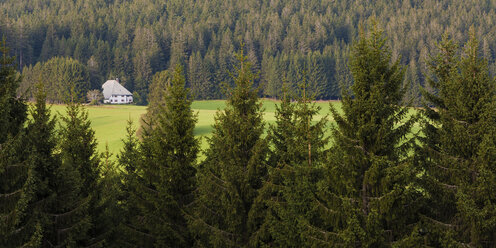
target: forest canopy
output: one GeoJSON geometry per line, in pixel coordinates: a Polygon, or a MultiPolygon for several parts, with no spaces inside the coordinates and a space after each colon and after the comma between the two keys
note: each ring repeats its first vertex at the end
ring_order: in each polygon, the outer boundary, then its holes
{"type": "Polygon", "coordinates": [[[174,0],[166,1],[144,0],[35,0],[29,1],[7,0],[0,3],[0,35],[5,36],[12,54],[16,56],[20,71],[39,62],[45,62],[56,56],[73,58],[87,67],[91,76],[91,88],[98,88],[108,78],[118,78],[132,92],[136,92],[141,96],[139,101],[144,104],[153,75],[178,63],[183,65],[186,76],[186,86],[190,88],[196,99],[212,99],[225,98],[221,88],[221,82],[233,83],[229,73],[235,60],[232,54],[244,44],[246,53],[254,71],[260,70],[260,77],[254,81],[256,85],[261,85],[260,96],[275,98],[281,95],[282,81],[286,81],[292,91],[298,89],[297,84],[303,76],[309,80],[309,88],[317,99],[340,99],[339,82],[346,82],[350,78],[347,66],[350,44],[357,37],[360,24],[373,15],[382,24],[394,59],[399,59],[403,65],[409,65],[404,80],[411,86],[407,95],[418,103],[418,85],[425,85],[428,57],[443,33],[447,33],[459,43],[466,43],[469,26],[473,25],[481,43],[481,52],[488,61],[491,74],[496,70],[494,56],[496,27],[492,24],[496,18],[496,1],[429,0],[379,1],[317,0],[289,1],[273,0],[269,1],[237,0],[174,0]]]}

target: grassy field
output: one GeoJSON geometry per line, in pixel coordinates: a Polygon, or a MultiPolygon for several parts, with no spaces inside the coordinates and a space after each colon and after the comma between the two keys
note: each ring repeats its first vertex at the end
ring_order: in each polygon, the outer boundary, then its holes
{"type": "MultiPolygon", "coordinates": [[[[99,144],[99,151],[104,151],[106,143],[110,150],[114,155],[118,154],[122,147],[122,140],[125,136],[125,128],[128,120],[131,119],[136,127],[139,123],[139,119],[146,111],[146,107],[130,105],[105,105],[101,106],[87,106],[89,116],[99,144]]],[[[202,149],[205,149],[207,145],[205,137],[209,135],[212,131],[212,125],[214,122],[214,117],[217,110],[225,108],[225,101],[221,100],[214,100],[212,101],[195,101],[192,106],[193,110],[198,113],[199,119],[194,133],[201,138],[202,149]]],[[[269,100],[263,100],[264,110],[264,118],[267,123],[274,123],[275,119],[274,115],[276,102],[269,100]]],[[[329,114],[329,104],[332,104],[340,110],[341,102],[317,102],[316,104],[321,107],[320,114],[315,118],[318,119],[329,114]]],[[[65,106],[61,105],[52,105],[51,110],[58,115],[65,113],[65,106]]],[[[415,127],[414,131],[418,130],[415,127]]]]}

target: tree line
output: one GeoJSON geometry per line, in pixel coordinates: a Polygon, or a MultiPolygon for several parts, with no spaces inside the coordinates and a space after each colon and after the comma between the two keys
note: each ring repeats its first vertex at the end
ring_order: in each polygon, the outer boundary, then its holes
{"type": "Polygon", "coordinates": [[[152,83],[153,91],[147,113],[141,121],[139,136],[133,123],[129,122],[123,148],[116,162],[111,160],[108,151],[100,155],[96,151],[96,141],[85,109],[76,103],[68,102],[66,116],[59,122],[49,113],[43,84],[38,85],[35,104],[30,108],[15,94],[21,80],[16,72],[14,60],[3,44],[0,72],[1,135],[0,144],[0,246],[5,247],[492,247],[496,245],[495,226],[496,210],[494,190],[496,183],[496,81],[490,74],[487,60],[481,55],[480,44],[474,29],[470,29],[468,42],[462,48],[446,33],[428,62],[427,87],[421,87],[423,105],[416,114],[408,114],[411,109],[401,104],[408,89],[403,80],[407,70],[393,54],[382,32],[373,21],[367,30],[361,29],[359,37],[350,50],[349,69],[354,83],[342,89],[342,110],[332,107],[330,116],[314,119],[320,108],[314,104],[309,77],[304,75],[293,93],[288,83],[283,83],[281,100],[276,109],[276,123],[267,126],[255,81],[257,75],[244,49],[234,55],[238,62],[232,70],[233,84],[225,86],[227,98],[225,109],[217,112],[203,162],[198,160],[199,142],[193,132],[198,117],[191,109],[194,94],[186,86],[184,67],[180,64],[155,76],[152,83]],[[421,126],[417,133],[413,129],[415,125],[421,126]],[[327,128],[333,132],[331,136],[326,135],[327,128]]]}
{"type": "Polygon", "coordinates": [[[218,99],[227,97],[222,91],[220,82],[234,83],[228,73],[235,59],[232,54],[244,44],[247,55],[255,71],[260,70],[260,76],[254,83],[262,86],[259,96],[281,99],[281,78],[285,78],[291,91],[296,92],[301,77],[297,72],[305,69],[311,89],[317,99],[340,99],[339,83],[350,79],[347,67],[351,41],[357,37],[359,22],[375,15],[381,22],[386,24],[385,31],[394,58],[409,66],[405,75],[410,86],[408,94],[415,99],[414,103],[420,106],[420,95],[419,86],[428,86],[425,76],[429,67],[426,63],[434,50],[439,34],[447,32],[459,43],[465,43],[469,26],[474,25],[481,40],[481,50],[488,61],[490,73],[494,75],[496,44],[494,22],[496,10],[494,1],[428,0],[377,1],[317,0],[292,1],[214,0],[203,1],[185,0],[158,1],[146,0],[36,0],[28,1],[6,0],[0,3],[0,33],[10,41],[11,53],[16,56],[20,71],[56,57],[67,57],[78,61],[90,71],[92,89],[99,89],[102,83],[111,78],[119,78],[126,88],[137,93],[137,103],[146,104],[150,85],[154,74],[173,66],[178,63],[183,65],[186,76],[186,84],[194,94],[196,99],[218,99]]]}

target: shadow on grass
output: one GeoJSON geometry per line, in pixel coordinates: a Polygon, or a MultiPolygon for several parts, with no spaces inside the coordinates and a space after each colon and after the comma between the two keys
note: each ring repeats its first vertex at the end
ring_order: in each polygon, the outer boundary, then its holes
{"type": "Polygon", "coordinates": [[[195,130],[194,131],[194,135],[205,135],[209,134],[213,131],[213,127],[210,125],[202,125],[200,126],[196,126],[195,130]]]}

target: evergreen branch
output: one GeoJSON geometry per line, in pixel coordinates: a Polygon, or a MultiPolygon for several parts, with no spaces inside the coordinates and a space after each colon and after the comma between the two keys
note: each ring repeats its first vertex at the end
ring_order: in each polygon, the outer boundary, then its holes
{"type": "Polygon", "coordinates": [[[378,197],[366,196],[367,199],[375,200],[379,201],[383,199],[385,197],[394,193],[395,191],[396,190],[392,190],[386,194],[383,195],[378,197]]]}
{"type": "Polygon", "coordinates": [[[466,122],[468,121],[459,120],[454,117],[451,115],[447,113],[447,114],[450,118],[452,120],[455,122],[459,123],[460,124],[464,124],[462,125],[467,126],[471,123],[466,122]]]}
{"type": "Polygon", "coordinates": [[[26,228],[27,225],[25,225],[17,229],[12,231],[11,233],[16,234],[20,233],[22,231],[26,228]]]}
{"type": "Polygon", "coordinates": [[[450,155],[446,152],[442,151],[444,152],[440,152],[444,155],[442,156],[452,160],[456,162],[465,162],[469,160],[464,158],[458,157],[457,157],[450,155]]]}
{"type": "Polygon", "coordinates": [[[458,243],[464,247],[476,247],[470,244],[464,243],[460,243],[460,242],[458,243]]]}
{"type": "Polygon", "coordinates": [[[15,163],[17,164],[12,164],[5,167],[8,169],[10,169],[18,167],[22,167],[27,166],[23,163],[15,163]]]}
{"type": "Polygon", "coordinates": [[[69,215],[73,213],[81,207],[84,206],[84,202],[88,199],[87,198],[85,199],[78,204],[78,207],[75,208],[67,212],[61,213],[62,214],[57,214],[45,213],[49,216],[56,217],[54,218],[64,217],[69,215]]]}
{"type": "Polygon", "coordinates": [[[314,198],[315,200],[318,204],[320,206],[326,210],[327,212],[335,214],[338,213],[337,211],[330,209],[323,204],[318,198],[317,195],[316,196],[314,192],[314,198]]]}
{"type": "Polygon", "coordinates": [[[439,184],[449,189],[455,190],[459,187],[458,186],[454,185],[451,185],[439,182],[439,184]]]}
{"type": "Polygon", "coordinates": [[[272,197],[270,201],[269,199],[265,200],[268,202],[271,202],[275,204],[286,205],[286,206],[290,204],[289,203],[285,201],[277,201],[271,200],[274,198],[280,199],[278,198],[280,197],[272,197]]]}
{"type": "Polygon", "coordinates": [[[51,247],[57,247],[55,246],[54,246],[48,239],[47,242],[51,247]]]}
{"type": "MultiPolygon", "coordinates": [[[[340,239],[340,235],[338,233],[332,232],[328,232],[317,228],[307,224],[306,225],[308,228],[321,234],[325,237],[326,240],[321,239],[313,236],[311,235],[306,235],[306,237],[314,240],[323,244],[328,245],[329,245],[331,241],[328,241],[328,237],[331,235],[339,239],[340,239]]],[[[340,247],[341,246],[345,245],[343,243],[339,243],[340,247]]],[[[332,242],[333,245],[337,245],[337,243],[336,242],[332,242]]],[[[334,239],[333,241],[335,241],[334,239]]]]}
{"type": "Polygon", "coordinates": [[[323,239],[316,238],[312,236],[306,236],[309,238],[316,241],[326,245],[329,245],[329,241],[321,240],[323,239]]]}
{"type": "MultiPolygon", "coordinates": [[[[222,230],[211,225],[207,223],[200,218],[200,222],[204,224],[207,227],[215,232],[217,232],[226,236],[227,237],[236,237],[236,235],[232,233],[222,230]]],[[[234,242],[228,238],[228,240],[229,242],[234,244],[234,242]]]]}
{"type": "MultiPolygon", "coordinates": [[[[192,216],[188,214],[187,213],[187,217],[191,218],[191,219],[200,221],[201,223],[207,227],[215,232],[218,232],[228,237],[230,236],[233,238],[237,236],[236,234],[228,232],[213,226],[204,221],[202,218],[195,218],[192,216]]],[[[234,244],[235,243],[231,240],[229,240],[229,242],[234,244]]]]}
{"type": "Polygon", "coordinates": [[[154,240],[155,240],[155,237],[152,235],[148,233],[143,232],[137,229],[137,228],[126,223],[123,223],[123,225],[127,227],[137,233],[141,234],[150,238],[154,240]]]}
{"type": "Polygon", "coordinates": [[[368,151],[362,146],[358,145],[354,145],[353,147],[363,151],[365,154],[370,155],[372,154],[368,151]]]}
{"type": "Polygon", "coordinates": [[[340,137],[344,138],[347,141],[353,144],[359,144],[360,142],[360,140],[351,138],[341,132],[338,133],[340,133],[340,137]]]}
{"type": "MultiPolygon", "coordinates": [[[[442,156],[443,158],[447,158],[452,160],[456,162],[463,162],[468,161],[467,159],[459,157],[456,157],[448,154],[448,152],[444,151],[437,151],[431,147],[428,147],[426,148],[429,152],[437,154],[438,156],[442,156]]],[[[448,169],[452,170],[456,170],[458,169],[449,168],[445,168],[448,169]]],[[[441,167],[444,168],[446,167],[441,167]]]]}
{"type": "Polygon", "coordinates": [[[160,223],[162,223],[171,227],[178,227],[180,226],[176,224],[172,224],[167,221],[167,220],[160,216],[152,216],[152,219],[157,218],[162,222],[160,223]]]}
{"type": "Polygon", "coordinates": [[[85,246],[86,248],[97,247],[101,247],[101,241],[103,241],[105,240],[105,236],[107,236],[107,234],[111,231],[107,231],[99,235],[88,240],[88,244],[89,242],[90,244],[89,246],[85,246]]]}
{"type": "Polygon", "coordinates": [[[39,206],[40,205],[44,202],[48,200],[48,198],[46,197],[44,198],[43,198],[40,200],[32,203],[34,207],[35,206],[39,206]]]}
{"type": "Polygon", "coordinates": [[[455,169],[445,167],[440,165],[437,163],[435,163],[435,166],[441,169],[446,171],[453,170],[455,169]]]}
{"type": "Polygon", "coordinates": [[[60,235],[72,230],[78,227],[78,224],[82,222],[82,221],[75,223],[69,227],[60,229],[57,229],[57,235],[60,235]]]}
{"type": "Polygon", "coordinates": [[[184,208],[189,208],[195,204],[198,200],[199,199],[196,199],[194,200],[189,203],[184,205],[184,208]]]}
{"type": "Polygon", "coordinates": [[[221,218],[223,218],[223,216],[222,216],[218,213],[208,207],[203,204],[201,204],[201,207],[205,208],[207,210],[211,213],[221,218]]]}
{"type": "Polygon", "coordinates": [[[143,187],[144,189],[149,191],[150,192],[158,195],[160,192],[157,190],[152,188],[147,185],[142,185],[142,189],[143,187]]]}
{"type": "Polygon", "coordinates": [[[348,201],[352,203],[359,203],[360,201],[354,198],[348,197],[343,197],[331,192],[330,191],[330,195],[331,195],[336,198],[344,202],[344,201],[348,201]]]}
{"type": "Polygon", "coordinates": [[[278,167],[273,168],[279,171],[289,172],[289,173],[293,172],[293,167],[286,165],[285,164],[284,166],[280,168],[278,167]]]}
{"type": "MultiPolygon", "coordinates": [[[[209,175],[210,175],[215,179],[216,179],[222,183],[224,184],[228,184],[226,182],[216,176],[209,170],[208,169],[209,175]]],[[[223,190],[227,192],[229,191],[228,188],[222,185],[221,185],[213,180],[208,180],[212,182],[223,190]]]]}
{"type": "Polygon", "coordinates": [[[442,222],[426,216],[421,214],[420,215],[420,216],[438,225],[448,228],[453,228],[459,226],[457,225],[450,224],[444,223],[442,222]]]}
{"type": "Polygon", "coordinates": [[[124,240],[125,241],[122,240],[117,241],[120,243],[122,243],[128,246],[129,247],[133,247],[133,248],[137,246],[135,245],[130,243],[124,240]]]}
{"type": "Polygon", "coordinates": [[[270,181],[266,181],[265,183],[274,187],[274,188],[278,188],[285,189],[290,188],[286,185],[274,184],[273,182],[269,180],[270,181]]]}
{"type": "Polygon", "coordinates": [[[11,193],[5,194],[0,194],[0,198],[7,198],[11,196],[19,193],[22,192],[22,189],[20,189],[11,193]]]}
{"type": "Polygon", "coordinates": [[[338,233],[325,231],[319,228],[311,226],[312,225],[306,224],[307,227],[311,229],[324,235],[326,238],[326,240],[328,236],[331,235],[339,238],[340,235],[338,233]]]}

